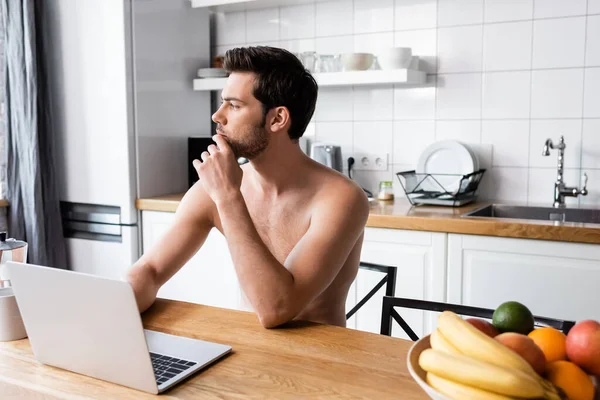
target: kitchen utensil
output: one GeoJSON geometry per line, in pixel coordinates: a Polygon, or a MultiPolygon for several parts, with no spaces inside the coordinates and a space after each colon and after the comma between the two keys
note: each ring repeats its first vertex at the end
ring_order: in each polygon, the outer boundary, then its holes
{"type": "Polygon", "coordinates": [[[7,261],[26,262],[28,246],[26,242],[14,239],[7,239],[7,232],[0,232],[0,341],[7,341],[23,339],[27,336],[16,301],[11,287],[9,274],[5,265],[7,261]]]}
{"type": "Polygon", "coordinates": [[[227,77],[228,75],[225,69],[221,68],[200,68],[197,72],[198,77],[203,78],[212,78],[227,77]]]}
{"type": "Polygon", "coordinates": [[[344,71],[357,71],[368,70],[372,66],[374,59],[374,55],[370,53],[346,53],[340,55],[341,63],[343,67],[344,71]]]}
{"type": "Polygon", "coordinates": [[[453,193],[457,192],[460,186],[462,175],[466,175],[476,171],[477,167],[474,155],[469,150],[466,146],[459,142],[454,140],[444,140],[433,143],[424,150],[419,158],[416,170],[416,174],[439,174],[439,183],[449,192],[453,193]]]}
{"type": "Polygon", "coordinates": [[[320,73],[339,72],[341,68],[340,65],[340,59],[339,55],[328,55],[324,54],[318,56],[316,61],[315,72],[320,73]]]}
{"type": "Polygon", "coordinates": [[[407,357],[407,367],[411,376],[416,382],[427,394],[432,400],[452,400],[437,391],[427,384],[425,380],[426,372],[419,366],[418,362],[420,354],[425,350],[431,347],[429,338],[431,337],[428,335],[417,341],[410,347],[407,357]]]}
{"type": "Polygon", "coordinates": [[[412,49],[407,47],[393,47],[382,51],[378,53],[377,57],[380,67],[384,70],[388,70],[408,68],[411,62],[412,58],[412,49]]]}
{"type": "Polygon", "coordinates": [[[6,341],[19,340],[27,337],[27,335],[21,316],[12,287],[6,287],[4,288],[0,288],[0,341],[6,341]]]}
{"type": "Polygon", "coordinates": [[[320,142],[317,142],[312,144],[310,153],[310,157],[314,160],[320,163],[336,170],[341,173],[343,172],[342,157],[341,151],[341,147],[332,144],[320,142]]]}

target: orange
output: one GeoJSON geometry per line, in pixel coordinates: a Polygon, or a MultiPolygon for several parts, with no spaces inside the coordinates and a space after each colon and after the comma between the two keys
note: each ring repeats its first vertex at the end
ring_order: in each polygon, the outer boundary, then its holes
{"type": "Polygon", "coordinates": [[[552,362],[547,364],[546,371],[547,379],[555,385],[563,390],[567,396],[569,400],[593,400],[595,395],[595,389],[591,378],[580,368],[575,364],[571,362],[562,360],[552,362]]]}
{"type": "Polygon", "coordinates": [[[555,361],[567,359],[566,352],[566,335],[556,329],[548,327],[536,329],[529,333],[529,337],[540,347],[544,354],[548,363],[555,361]]]}

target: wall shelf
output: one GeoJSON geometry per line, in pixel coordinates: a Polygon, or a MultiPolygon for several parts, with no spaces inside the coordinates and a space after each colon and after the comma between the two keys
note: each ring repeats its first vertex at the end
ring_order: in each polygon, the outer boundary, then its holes
{"type": "MultiPolygon", "coordinates": [[[[315,0],[191,0],[191,8],[208,8],[212,11],[219,12],[228,12],[249,10],[282,6],[292,6],[304,4],[314,3],[315,0]]],[[[317,2],[328,1],[326,0],[316,0],[317,2]]]]}
{"type": "MultiPolygon", "coordinates": [[[[397,70],[381,70],[355,71],[313,74],[320,87],[359,86],[403,85],[410,87],[424,84],[426,81],[426,73],[423,71],[407,69],[399,69],[397,70]]],[[[195,91],[210,91],[223,89],[228,78],[200,78],[193,81],[193,86],[195,91]]]]}

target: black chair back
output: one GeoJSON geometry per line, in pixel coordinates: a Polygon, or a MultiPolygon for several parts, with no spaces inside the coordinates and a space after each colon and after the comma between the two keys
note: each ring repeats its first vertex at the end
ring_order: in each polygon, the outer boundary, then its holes
{"type": "Polygon", "coordinates": [[[359,301],[346,315],[346,320],[352,317],[367,301],[371,299],[380,288],[386,285],[386,296],[394,296],[396,277],[396,267],[376,264],[364,262],[360,262],[359,269],[375,271],[384,273],[385,275],[364,298],[359,301]]]}

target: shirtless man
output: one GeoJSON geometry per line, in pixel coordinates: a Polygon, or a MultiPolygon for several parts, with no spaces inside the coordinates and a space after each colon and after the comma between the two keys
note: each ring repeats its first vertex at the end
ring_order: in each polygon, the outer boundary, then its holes
{"type": "Polygon", "coordinates": [[[219,230],[226,238],[241,289],[264,327],[271,328],[296,319],[345,326],[345,304],[349,288],[357,274],[365,226],[368,215],[368,201],[361,188],[341,174],[312,160],[303,153],[298,143],[314,113],[318,89],[315,81],[295,56],[285,50],[268,47],[252,47],[229,50],[225,55],[224,66],[231,74],[222,93],[222,104],[212,118],[218,127],[214,142],[194,165],[200,179],[185,195],[177,209],[175,222],[165,235],[178,238],[149,250],[131,267],[127,277],[133,287],[140,311],[146,310],[155,300],[158,289],[176,273],[200,248],[213,227],[219,230]],[[246,157],[250,162],[239,167],[237,157],[246,157]]]}

